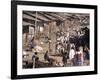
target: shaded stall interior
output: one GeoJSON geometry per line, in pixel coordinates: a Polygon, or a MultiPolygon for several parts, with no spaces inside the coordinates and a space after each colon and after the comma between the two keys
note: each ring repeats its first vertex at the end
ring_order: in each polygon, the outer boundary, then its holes
{"type": "MultiPolygon", "coordinates": [[[[87,44],[81,44],[83,45],[81,46],[85,46],[87,45],[89,48],[89,32],[90,24],[89,20],[90,18],[88,13],[86,14],[85,12],[84,14],[80,13],[75,13],[59,12],[51,12],[35,11],[23,11],[22,21],[23,33],[23,61],[23,65],[28,64],[25,62],[32,63],[32,59],[31,61],[32,56],[32,52],[38,52],[38,54],[40,61],[41,61],[45,60],[43,58],[45,52],[48,51],[48,52],[52,57],[52,55],[56,55],[60,54],[60,50],[59,52],[58,47],[59,43],[62,43],[63,39],[62,41],[60,38],[64,39],[63,38],[65,35],[67,38],[67,43],[71,44],[72,43],[76,43],[76,45],[78,45],[75,41],[74,37],[79,36],[81,37],[85,40],[85,38],[87,38],[82,36],[88,36],[85,43],[87,44]],[[25,59],[24,56],[24,55],[27,55],[25,59]],[[27,51],[27,53],[24,53],[24,51],[27,51]],[[32,43],[32,47],[31,45],[32,43]]],[[[65,44],[62,44],[60,45],[64,47],[65,50],[66,46],[65,44]]],[[[58,58],[59,60],[62,58],[58,58]]],[[[80,43],[83,43],[84,41],[83,42],[80,43]]],[[[32,64],[31,66],[33,66],[32,64]]]]}

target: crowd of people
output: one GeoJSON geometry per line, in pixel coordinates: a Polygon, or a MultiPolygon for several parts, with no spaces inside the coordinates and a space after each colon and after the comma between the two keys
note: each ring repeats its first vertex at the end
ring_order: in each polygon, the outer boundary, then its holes
{"type": "MultiPolygon", "coordinates": [[[[88,47],[86,45],[84,49],[82,46],[75,48],[75,46],[71,46],[70,51],[69,49],[69,53],[68,50],[62,51],[61,50],[61,55],[62,61],[60,62],[57,61],[55,57],[55,59],[50,57],[51,56],[47,50],[44,54],[44,61],[50,63],[47,65],[56,66],[66,66],[64,67],[69,66],[82,66],[89,65],[90,55],[90,51],[88,47]]],[[[38,64],[39,56],[38,58],[37,53],[36,51],[32,57],[33,62],[34,64],[32,65],[34,65],[38,64]]]]}
{"type": "Polygon", "coordinates": [[[75,34],[70,34],[69,32],[63,33],[65,32],[60,32],[57,38],[57,42],[56,47],[57,51],[56,49],[56,53],[62,54],[62,58],[63,56],[62,61],[65,67],[69,59],[70,65],[71,66],[78,66],[85,65],[89,65],[90,56],[89,47],[89,30],[86,26],[85,28],[80,29],[80,31],[73,31],[77,33],[75,34]]]}
{"type": "MultiPolygon", "coordinates": [[[[56,43],[56,50],[55,54],[60,54],[60,55],[62,59],[62,61],[60,62],[57,61],[56,58],[54,59],[50,57],[51,55],[50,56],[49,51],[48,49],[45,53],[44,51],[44,61],[49,63],[48,64],[48,65],[55,66],[65,66],[63,67],[70,66],[80,66],[89,65],[90,58],[90,54],[89,41],[89,30],[88,28],[84,28],[80,30],[84,32],[84,34],[80,32],[77,32],[77,35],[73,34],[75,35],[70,35],[70,34],[69,32],[63,33],[65,32],[60,32],[59,34],[59,32],[56,34],[57,38],[55,45],[56,43]]],[[[36,67],[36,65],[40,66],[42,65],[38,65],[39,57],[37,54],[39,53],[37,52],[33,52],[32,60],[33,62],[33,67],[36,67]]],[[[33,40],[34,42],[34,37],[31,42],[30,50],[31,49],[35,48],[34,47],[33,42],[34,44],[33,40]]]]}
{"type": "MultiPolygon", "coordinates": [[[[89,65],[90,55],[89,48],[85,47],[85,48],[82,52],[82,47],[80,47],[76,49],[74,49],[76,48],[72,46],[69,52],[66,50],[63,52],[61,56],[62,60],[63,61],[59,62],[56,60],[56,57],[55,59],[50,57],[51,56],[47,50],[44,54],[44,61],[49,63],[47,64],[53,66],[51,67],[58,66],[60,67],[65,66],[63,67],[70,66],[84,66],[89,65]]],[[[38,58],[37,53],[36,51],[32,57],[33,63],[33,65],[38,65],[39,56],[38,58]]]]}

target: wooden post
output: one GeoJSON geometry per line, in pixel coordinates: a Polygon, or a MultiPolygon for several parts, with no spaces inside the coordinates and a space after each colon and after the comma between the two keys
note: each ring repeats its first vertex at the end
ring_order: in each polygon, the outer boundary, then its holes
{"type": "Polygon", "coordinates": [[[25,47],[27,47],[28,43],[28,33],[29,35],[28,31],[26,34],[25,32],[25,47]]]}
{"type": "Polygon", "coordinates": [[[49,51],[48,51],[50,55],[51,46],[50,48],[51,42],[50,43],[51,37],[51,23],[49,23],[49,51]]]}
{"type": "Polygon", "coordinates": [[[55,54],[56,50],[55,52],[56,43],[55,45],[56,39],[56,22],[52,21],[54,22],[50,22],[49,25],[49,52],[50,54],[55,54]],[[52,52],[53,53],[51,53],[51,52],[52,52]]]}

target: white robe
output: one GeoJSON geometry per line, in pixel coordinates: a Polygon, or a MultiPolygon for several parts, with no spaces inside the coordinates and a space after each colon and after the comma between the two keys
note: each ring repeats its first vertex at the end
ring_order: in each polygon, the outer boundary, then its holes
{"type": "Polygon", "coordinates": [[[74,49],[71,49],[69,53],[69,58],[70,60],[74,58],[75,53],[74,49]]]}

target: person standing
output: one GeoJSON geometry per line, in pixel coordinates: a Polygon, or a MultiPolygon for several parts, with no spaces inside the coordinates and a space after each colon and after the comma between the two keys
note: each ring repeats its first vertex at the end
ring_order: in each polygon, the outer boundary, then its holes
{"type": "Polygon", "coordinates": [[[33,64],[34,69],[36,65],[36,60],[38,59],[37,52],[36,52],[34,53],[33,53],[32,58],[33,64]]]}
{"type": "Polygon", "coordinates": [[[83,56],[81,55],[83,55],[82,51],[80,51],[79,47],[76,51],[75,56],[75,62],[77,66],[79,66],[83,65],[83,56]]]}
{"type": "Polygon", "coordinates": [[[44,55],[44,60],[50,62],[50,60],[49,55],[47,50],[46,53],[44,55]]]}
{"type": "Polygon", "coordinates": [[[86,65],[89,65],[90,57],[90,52],[88,48],[87,47],[84,51],[84,61],[86,65]]]}
{"type": "Polygon", "coordinates": [[[74,47],[71,47],[69,54],[69,57],[71,65],[72,67],[74,64],[74,58],[75,52],[74,47]]]}
{"type": "Polygon", "coordinates": [[[64,55],[63,53],[62,63],[63,61],[63,66],[67,66],[67,61],[69,57],[68,53],[65,49],[64,55]]]}

